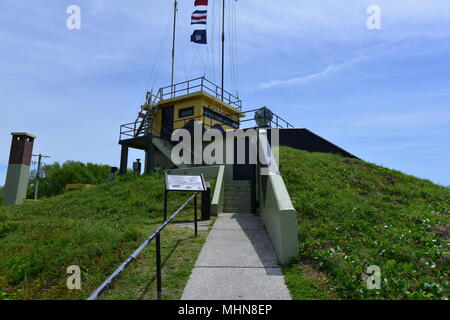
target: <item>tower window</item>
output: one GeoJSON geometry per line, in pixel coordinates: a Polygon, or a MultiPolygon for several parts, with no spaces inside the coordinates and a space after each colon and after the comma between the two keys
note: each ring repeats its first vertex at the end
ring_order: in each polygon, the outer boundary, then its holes
{"type": "Polygon", "coordinates": [[[179,114],[178,116],[179,118],[183,118],[187,117],[194,116],[194,107],[187,107],[189,108],[184,108],[179,110],[179,114]]]}

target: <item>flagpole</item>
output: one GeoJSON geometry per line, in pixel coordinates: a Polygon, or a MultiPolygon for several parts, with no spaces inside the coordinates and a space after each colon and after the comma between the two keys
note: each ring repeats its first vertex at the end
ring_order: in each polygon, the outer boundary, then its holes
{"type": "Polygon", "coordinates": [[[222,15],[222,74],[221,79],[222,95],[222,102],[224,99],[224,68],[225,64],[224,60],[225,52],[225,0],[223,0],[222,15]]]}
{"type": "Polygon", "coordinates": [[[171,81],[171,94],[173,97],[174,89],[174,80],[175,60],[175,52],[176,32],[176,17],[178,1],[176,0],[174,0],[174,9],[173,28],[173,37],[172,56],[172,62],[171,81]]]}

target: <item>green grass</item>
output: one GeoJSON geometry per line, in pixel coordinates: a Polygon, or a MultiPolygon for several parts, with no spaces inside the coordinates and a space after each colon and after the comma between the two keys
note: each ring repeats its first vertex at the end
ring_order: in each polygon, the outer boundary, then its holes
{"type": "MultiPolygon", "coordinates": [[[[37,202],[18,206],[5,206],[0,208],[0,297],[6,299],[84,299],[114,271],[137,247],[146,238],[161,224],[163,211],[163,175],[158,173],[142,177],[126,176],[109,183],[69,193],[37,202]],[[77,265],[81,268],[82,290],[68,290],[66,286],[67,277],[66,268],[70,265],[77,265]]],[[[195,240],[192,230],[171,227],[162,233],[163,259],[171,253],[165,264],[163,287],[166,299],[176,299],[180,296],[205,237],[202,233],[195,240]],[[186,256],[186,264],[182,259],[186,256]]],[[[130,299],[153,298],[154,284],[154,242],[138,260],[133,262],[119,279],[120,290],[111,290],[111,298],[117,297],[130,299]],[[147,293],[141,296],[142,286],[147,287],[147,293]],[[138,270],[138,266],[144,267],[138,270]]],[[[187,193],[172,193],[169,197],[170,213],[174,212],[191,194],[187,193]]],[[[193,205],[191,204],[184,213],[180,215],[177,221],[193,221],[193,205]]]]}
{"type": "MultiPolygon", "coordinates": [[[[191,230],[170,225],[167,232],[164,233],[161,238],[162,254],[162,287],[163,299],[176,300],[180,299],[185,286],[195,264],[197,257],[206,238],[207,233],[203,232],[199,232],[199,236],[195,239],[194,234],[191,230]]],[[[112,287],[105,292],[101,299],[105,300],[117,300],[156,299],[156,275],[155,246],[153,243],[148,249],[144,251],[140,259],[132,264],[128,268],[112,287]]]]}
{"type": "Polygon", "coordinates": [[[295,207],[298,212],[300,257],[294,264],[285,268],[286,281],[295,299],[312,298],[324,298],[317,291],[325,290],[327,296],[345,299],[446,299],[450,292],[450,188],[439,186],[424,180],[355,159],[348,159],[336,155],[304,152],[287,148],[281,148],[281,171],[295,207]],[[363,277],[369,265],[375,265],[381,268],[381,290],[369,290],[363,277]],[[307,276],[309,266],[322,277],[307,276]]]}
{"type": "Polygon", "coordinates": [[[294,299],[299,300],[337,300],[338,298],[337,294],[333,290],[332,285],[326,275],[316,270],[305,263],[296,263],[283,267],[283,271],[285,275],[285,281],[294,299]]]}

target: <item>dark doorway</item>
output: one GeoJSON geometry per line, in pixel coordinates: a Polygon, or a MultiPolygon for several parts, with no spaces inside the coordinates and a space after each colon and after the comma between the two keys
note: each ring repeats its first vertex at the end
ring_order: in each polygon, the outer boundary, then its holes
{"type": "MultiPolygon", "coordinates": [[[[238,164],[237,143],[237,139],[234,139],[234,155],[233,176],[233,180],[242,180],[249,181],[251,187],[250,191],[251,197],[249,200],[251,201],[251,212],[255,214],[257,209],[256,196],[256,165],[251,163],[250,158],[250,138],[247,137],[245,140],[245,164],[238,164]]],[[[254,145],[251,147],[255,147],[254,145]]]]}
{"type": "Polygon", "coordinates": [[[250,143],[250,139],[248,138],[245,139],[245,164],[238,164],[237,140],[235,137],[234,142],[234,155],[233,176],[233,180],[251,180],[254,174],[254,164],[250,164],[250,156],[249,151],[250,143]]]}
{"type": "Polygon", "coordinates": [[[235,164],[233,168],[233,180],[251,180],[253,176],[254,172],[254,165],[242,164],[244,165],[235,164]]]}
{"type": "Polygon", "coordinates": [[[173,132],[174,112],[174,108],[175,107],[172,106],[168,107],[162,108],[162,112],[161,131],[161,138],[165,140],[171,140],[172,132],[173,132]]]}

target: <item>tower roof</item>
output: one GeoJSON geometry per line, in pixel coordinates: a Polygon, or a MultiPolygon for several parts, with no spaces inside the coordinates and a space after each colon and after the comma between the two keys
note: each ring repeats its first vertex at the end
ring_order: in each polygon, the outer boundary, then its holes
{"type": "Polygon", "coordinates": [[[24,132],[12,132],[11,135],[14,136],[25,136],[35,139],[36,137],[37,136],[24,132]]]}

